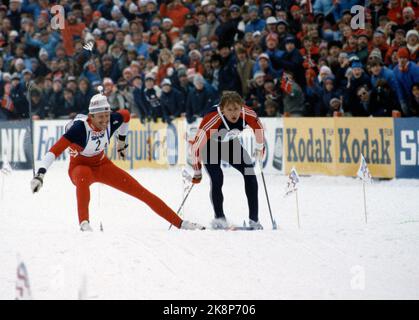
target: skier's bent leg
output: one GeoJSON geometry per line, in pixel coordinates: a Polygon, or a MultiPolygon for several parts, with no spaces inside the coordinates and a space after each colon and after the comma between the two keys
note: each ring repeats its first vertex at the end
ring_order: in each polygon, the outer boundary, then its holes
{"type": "Polygon", "coordinates": [[[69,173],[71,180],[76,187],[77,202],[78,210],[79,223],[85,220],[89,221],[89,213],[90,191],[90,185],[94,182],[92,169],[89,166],[79,165],[73,168],[70,168],[69,173]]]}
{"type": "Polygon", "coordinates": [[[179,228],[182,223],[182,219],[158,197],[149,191],[125,171],[121,169],[109,161],[108,163],[104,164],[100,171],[98,171],[97,181],[105,184],[130,195],[144,202],[154,211],[159,215],[170,223],[179,228]]]}

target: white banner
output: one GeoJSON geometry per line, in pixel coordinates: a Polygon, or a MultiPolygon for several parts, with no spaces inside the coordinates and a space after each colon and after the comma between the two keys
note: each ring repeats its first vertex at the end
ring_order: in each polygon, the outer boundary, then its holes
{"type": "MultiPolygon", "coordinates": [[[[283,120],[280,118],[260,118],[265,130],[265,157],[263,161],[264,169],[265,173],[284,173],[283,156],[283,120]]],[[[37,168],[44,155],[58,140],[65,133],[65,125],[71,120],[41,120],[34,122],[34,147],[35,167],[37,168]]],[[[252,155],[255,142],[254,135],[252,129],[248,128],[240,135],[243,147],[252,155]]],[[[201,119],[197,119],[194,123],[188,125],[185,119],[184,124],[186,128],[185,140],[192,140],[197,132],[201,119]]],[[[56,159],[54,166],[61,167],[67,163],[69,159],[69,154],[67,149],[60,157],[56,159]]],[[[185,159],[182,155],[178,158],[185,159]]],[[[184,165],[182,162],[177,165],[184,165]]]]}
{"type": "MultiPolygon", "coordinates": [[[[38,166],[43,157],[49,150],[61,137],[65,131],[65,125],[72,120],[40,120],[34,122],[34,151],[35,167],[38,168],[38,166]]],[[[62,155],[55,160],[56,164],[53,165],[55,166],[59,163],[63,164],[69,162],[69,153],[67,149],[62,155]]]]}

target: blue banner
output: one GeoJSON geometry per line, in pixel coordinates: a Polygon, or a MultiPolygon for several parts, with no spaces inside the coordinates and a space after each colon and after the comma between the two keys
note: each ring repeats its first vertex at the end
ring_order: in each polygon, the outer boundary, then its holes
{"type": "Polygon", "coordinates": [[[395,140],[396,168],[396,178],[419,178],[419,118],[394,118],[395,140]]]}
{"type": "Polygon", "coordinates": [[[13,169],[32,169],[32,161],[33,149],[30,136],[30,120],[23,120],[21,121],[0,121],[0,168],[2,168],[4,162],[9,162],[13,169]]]}

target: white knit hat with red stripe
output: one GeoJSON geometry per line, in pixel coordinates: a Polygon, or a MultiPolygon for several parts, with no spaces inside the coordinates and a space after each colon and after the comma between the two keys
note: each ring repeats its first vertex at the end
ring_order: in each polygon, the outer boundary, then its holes
{"type": "Polygon", "coordinates": [[[110,112],[111,108],[106,96],[104,95],[103,94],[103,88],[99,85],[98,89],[100,93],[97,94],[92,97],[89,104],[89,112],[90,114],[94,114],[104,112],[110,112]]]}

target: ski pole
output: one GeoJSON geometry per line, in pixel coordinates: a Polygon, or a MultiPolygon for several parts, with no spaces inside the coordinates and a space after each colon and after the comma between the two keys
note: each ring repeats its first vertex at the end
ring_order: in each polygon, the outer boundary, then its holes
{"type": "MultiPolygon", "coordinates": [[[[194,186],[194,184],[192,184],[183,200],[179,208],[176,213],[176,214],[180,214],[179,213],[183,207],[184,204],[194,186]]],[[[168,230],[170,230],[172,226],[172,224],[170,225],[168,230]]]]}
{"type": "Polygon", "coordinates": [[[268,194],[265,179],[264,174],[261,166],[261,174],[263,182],[265,193],[267,201],[269,211],[272,224],[273,230],[275,230],[277,229],[277,225],[275,220],[273,218],[270,203],[268,194]]]}

